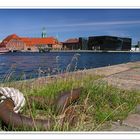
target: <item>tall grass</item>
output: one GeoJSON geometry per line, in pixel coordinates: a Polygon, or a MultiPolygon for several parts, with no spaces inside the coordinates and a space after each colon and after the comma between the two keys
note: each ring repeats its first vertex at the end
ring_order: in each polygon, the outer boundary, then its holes
{"type": "MultiPolygon", "coordinates": [[[[27,116],[31,116],[34,118],[40,118],[44,119],[49,118],[54,118],[56,121],[55,125],[48,130],[55,131],[93,131],[102,130],[103,126],[107,123],[111,121],[123,120],[129,113],[131,111],[132,111],[137,104],[140,103],[140,92],[138,91],[131,91],[123,90],[110,86],[106,83],[101,80],[96,80],[100,78],[99,76],[89,75],[83,75],[79,78],[73,77],[73,76],[60,79],[58,79],[54,82],[44,85],[33,85],[31,82],[28,86],[31,88],[26,88],[26,84],[18,87],[25,95],[27,102],[22,114],[26,115],[27,116]],[[81,86],[83,87],[83,91],[82,92],[79,100],[74,104],[73,105],[75,108],[75,113],[76,119],[74,123],[71,127],[67,121],[66,121],[62,128],[59,121],[61,117],[63,117],[63,115],[57,115],[55,112],[54,106],[52,104],[48,104],[53,100],[55,100],[59,93],[63,91],[67,91],[81,86]],[[34,102],[30,103],[30,106],[27,99],[34,95],[43,96],[46,100],[46,104],[44,104],[43,108],[40,108],[38,103],[34,102]]],[[[26,127],[25,131],[29,130],[26,127]]],[[[18,85],[14,85],[15,87],[18,85]]],[[[35,130],[39,130],[41,129],[37,129],[35,130]]]]}

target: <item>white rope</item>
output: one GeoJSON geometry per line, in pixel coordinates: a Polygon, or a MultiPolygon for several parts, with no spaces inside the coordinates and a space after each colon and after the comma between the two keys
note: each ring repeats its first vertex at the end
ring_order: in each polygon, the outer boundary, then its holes
{"type": "Polygon", "coordinates": [[[22,93],[17,89],[6,87],[0,87],[0,94],[2,94],[1,98],[0,96],[0,101],[2,102],[7,98],[13,99],[12,100],[14,103],[15,107],[14,108],[14,112],[17,113],[22,109],[25,104],[25,99],[22,93]]]}

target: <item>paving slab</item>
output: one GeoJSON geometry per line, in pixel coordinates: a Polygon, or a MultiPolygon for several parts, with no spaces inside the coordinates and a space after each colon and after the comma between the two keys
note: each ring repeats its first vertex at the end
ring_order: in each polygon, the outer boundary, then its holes
{"type": "MultiPolygon", "coordinates": [[[[109,84],[113,85],[122,89],[135,90],[140,90],[140,62],[136,62],[136,64],[134,61],[133,65],[131,62],[131,64],[129,63],[122,65],[123,67],[121,71],[117,71],[118,72],[109,75],[102,79],[104,80],[109,84]]],[[[121,66],[119,65],[118,65],[119,68],[121,66]]],[[[117,69],[117,65],[116,67],[116,71],[117,69]]],[[[110,69],[108,68],[108,70],[112,70],[110,69]]]]}
{"type": "Polygon", "coordinates": [[[139,129],[133,127],[122,125],[115,125],[113,123],[110,129],[106,129],[106,131],[139,131],[139,129]]]}
{"type": "Polygon", "coordinates": [[[128,117],[123,121],[122,125],[127,126],[134,128],[138,128],[136,129],[140,130],[140,114],[132,114],[128,115],[128,117]]]}
{"type": "Polygon", "coordinates": [[[119,121],[115,122],[113,122],[111,123],[111,127],[107,128],[106,128],[102,131],[140,131],[140,114],[129,114],[127,118],[125,119],[120,123],[119,121]]]}

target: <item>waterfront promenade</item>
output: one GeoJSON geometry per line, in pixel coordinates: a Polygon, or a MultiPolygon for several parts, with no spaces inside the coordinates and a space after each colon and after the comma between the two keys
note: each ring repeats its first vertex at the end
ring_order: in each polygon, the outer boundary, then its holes
{"type": "MultiPolygon", "coordinates": [[[[70,77],[81,78],[86,75],[90,75],[92,76],[99,75],[102,77],[93,82],[100,82],[104,81],[108,83],[110,85],[114,85],[112,86],[117,87],[126,90],[138,90],[136,91],[140,92],[140,61],[136,61],[138,62],[131,62],[117,65],[109,66],[98,68],[84,70],[68,73],[66,73],[54,76],[47,77],[43,77],[27,80],[26,79],[25,84],[28,86],[26,87],[31,86],[31,87],[39,85],[42,87],[43,83],[45,86],[47,83],[56,82],[56,80],[60,78],[65,79],[70,76],[70,77]]],[[[110,126],[105,128],[104,130],[107,131],[140,131],[140,104],[139,104],[134,108],[136,109],[132,110],[124,120],[119,120],[115,122],[111,122],[111,128],[110,126]]],[[[18,88],[18,84],[20,84],[24,83],[23,81],[19,81],[17,85],[17,82],[15,83],[17,88],[18,88]]]]}
{"type": "Polygon", "coordinates": [[[124,64],[122,64],[111,66],[100,68],[95,69],[93,70],[89,70],[89,73],[93,73],[92,72],[98,75],[103,75],[106,76],[102,79],[108,82],[108,84],[110,84],[118,87],[122,89],[128,90],[132,89],[130,90],[140,90],[140,61],[137,62],[131,62],[124,64]]]}

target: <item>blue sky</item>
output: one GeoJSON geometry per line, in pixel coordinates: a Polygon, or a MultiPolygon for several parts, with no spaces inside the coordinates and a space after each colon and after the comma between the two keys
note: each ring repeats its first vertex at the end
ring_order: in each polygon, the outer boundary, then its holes
{"type": "Polygon", "coordinates": [[[124,37],[131,37],[133,40],[133,44],[137,43],[138,40],[140,40],[140,10],[138,9],[83,9],[1,9],[0,12],[0,40],[4,39],[7,35],[15,33],[20,36],[31,37],[39,37],[41,36],[42,28],[44,27],[46,28],[47,36],[53,36],[57,37],[60,41],[63,41],[69,38],[80,37],[84,37],[100,35],[108,35],[124,37]]]}

